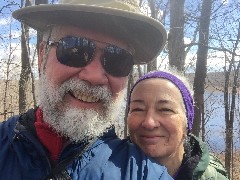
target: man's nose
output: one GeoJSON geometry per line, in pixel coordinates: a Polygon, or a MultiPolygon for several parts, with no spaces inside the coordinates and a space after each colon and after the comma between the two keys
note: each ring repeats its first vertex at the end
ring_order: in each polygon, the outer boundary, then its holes
{"type": "Polygon", "coordinates": [[[96,51],[91,62],[87,66],[83,67],[79,73],[79,78],[82,80],[88,81],[91,85],[106,85],[108,81],[108,79],[107,74],[102,66],[100,58],[101,58],[102,52],[103,51],[96,51]]]}

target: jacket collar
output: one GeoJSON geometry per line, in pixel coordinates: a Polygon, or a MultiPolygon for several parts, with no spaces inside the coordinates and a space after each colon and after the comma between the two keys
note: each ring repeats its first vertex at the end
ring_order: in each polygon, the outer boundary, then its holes
{"type": "Polygon", "coordinates": [[[188,180],[192,180],[193,178],[194,177],[201,176],[206,169],[209,163],[209,152],[206,144],[200,140],[200,139],[195,136],[191,134],[189,134],[187,143],[184,149],[185,149],[185,152],[183,160],[177,175],[176,174],[175,180],[183,180],[181,179],[188,180]]]}

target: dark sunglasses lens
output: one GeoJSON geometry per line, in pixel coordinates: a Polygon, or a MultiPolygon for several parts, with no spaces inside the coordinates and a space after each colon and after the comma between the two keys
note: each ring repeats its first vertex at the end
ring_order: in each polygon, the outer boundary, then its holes
{"type": "Polygon", "coordinates": [[[131,54],[125,50],[117,47],[115,46],[107,46],[104,50],[104,56],[102,59],[102,64],[104,68],[107,73],[113,76],[119,77],[123,77],[128,76],[133,66],[133,58],[131,54]]]}
{"type": "Polygon", "coordinates": [[[94,53],[95,47],[94,43],[90,40],[86,39],[87,38],[74,37],[68,36],[70,37],[65,37],[60,40],[57,47],[56,54],[58,61],[62,64],[72,67],[83,67],[87,65],[91,60],[94,53]]]}

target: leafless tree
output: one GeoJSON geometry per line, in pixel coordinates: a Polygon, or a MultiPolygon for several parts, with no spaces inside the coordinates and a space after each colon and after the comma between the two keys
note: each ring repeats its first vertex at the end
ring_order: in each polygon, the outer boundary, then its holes
{"type": "MultiPolygon", "coordinates": [[[[37,32],[37,51],[39,48],[39,44],[41,41],[42,37],[42,33],[41,32],[37,32]]],[[[35,0],[35,5],[44,4],[48,4],[48,0],[35,0]]]]}
{"type": "Polygon", "coordinates": [[[9,35],[9,39],[8,56],[6,64],[5,75],[6,75],[4,80],[4,85],[3,94],[4,92],[3,101],[3,113],[0,114],[4,116],[2,117],[5,119],[7,118],[9,114],[12,115],[13,115],[13,112],[10,107],[14,103],[10,97],[9,99],[10,83],[12,81],[10,75],[11,74],[14,57],[13,53],[16,51],[17,46],[13,47],[12,46],[12,33],[11,26],[10,24],[9,35]]]}
{"type": "Polygon", "coordinates": [[[11,11],[11,9],[14,5],[15,6],[19,4],[12,0],[8,1],[4,0],[2,1],[8,2],[6,4],[0,7],[0,14],[1,14],[3,10],[8,9],[11,11]]]}
{"type": "MultiPolygon", "coordinates": [[[[23,113],[24,112],[27,110],[27,93],[28,85],[30,77],[31,72],[30,59],[29,54],[30,56],[29,43],[29,28],[27,25],[21,24],[22,33],[21,36],[21,49],[22,47],[21,56],[21,61],[22,65],[19,83],[19,113],[23,113]]],[[[28,0],[26,0],[25,5],[26,6],[30,6],[31,4],[32,3],[28,0]]],[[[23,5],[23,0],[22,1],[22,7],[23,5]]]]}
{"type": "Polygon", "coordinates": [[[185,60],[184,38],[184,6],[185,0],[170,0],[170,28],[168,40],[169,60],[169,65],[172,66],[176,67],[178,70],[182,71],[184,70],[185,60]]]}
{"type": "Polygon", "coordinates": [[[193,133],[198,136],[199,136],[200,130],[200,126],[201,124],[205,124],[204,119],[204,97],[205,83],[205,79],[207,71],[207,58],[208,48],[209,34],[210,18],[211,14],[212,0],[203,0],[202,2],[202,6],[200,19],[199,28],[199,42],[197,54],[196,69],[194,81],[194,89],[195,111],[195,115],[193,127],[193,133]]]}
{"type": "MultiPolygon", "coordinates": [[[[231,61],[230,59],[228,70],[226,67],[225,70],[225,76],[224,97],[225,116],[226,128],[226,136],[225,161],[225,165],[228,171],[228,172],[230,176],[231,163],[233,155],[232,153],[233,147],[233,126],[235,114],[236,106],[236,101],[237,89],[239,89],[239,75],[240,65],[240,61],[239,59],[236,63],[236,58],[235,53],[231,55],[231,61]],[[231,73],[233,77],[232,85],[231,82],[231,73]],[[232,87],[231,93],[229,93],[230,87],[232,87]]],[[[239,22],[238,33],[233,52],[236,52],[239,44],[240,38],[240,20],[239,22]]]]}
{"type": "MultiPolygon", "coordinates": [[[[151,15],[149,16],[155,19],[159,20],[159,18],[158,18],[160,15],[160,8],[161,2],[159,2],[155,0],[148,0],[148,6],[150,9],[150,13],[151,15]]],[[[155,70],[157,70],[157,59],[154,59],[153,61],[147,64],[147,72],[155,70]]]]}

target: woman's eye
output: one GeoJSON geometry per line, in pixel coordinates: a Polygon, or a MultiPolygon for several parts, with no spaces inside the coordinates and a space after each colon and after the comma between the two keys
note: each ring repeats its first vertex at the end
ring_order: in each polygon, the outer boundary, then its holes
{"type": "Polygon", "coordinates": [[[160,111],[167,112],[173,112],[173,110],[168,108],[161,108],[160,111]]]}
{"type": "Polygon", "coordinates": [[[133,108],[132,107],[131,112],[143,111],[143,109],[139,108],[133,108]]]}

